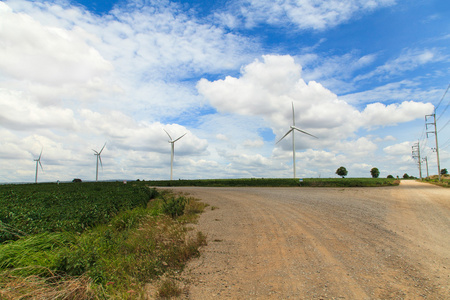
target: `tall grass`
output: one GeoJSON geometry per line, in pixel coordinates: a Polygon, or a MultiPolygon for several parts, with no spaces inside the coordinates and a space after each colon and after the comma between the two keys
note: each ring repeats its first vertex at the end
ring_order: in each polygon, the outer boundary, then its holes
{"type": "Polygon", "coordinates": [[[181,271],[188,259],[199,255],[199,247],[206,244],[206,237],[201,233],[189,234],[184,224],[195,219],[193,215],[202,211],[205,206],[194,199],[168,194],[164,192],[165,200],[160,198],[150,201],[146,207],[139,207],[118,213],[109,223],[98,226],[81,234],[72,232],[47,232],[23,237],[15,241],[8,241],[0,246],[0,298],[14,299],[18,290],[25,295],[39,289],[39,294],[47,295],[49,299],[74,299],[103,298],[136,299],[145,296],[145,283],[155,280],[163,275],[181,271]],[[163,209],[168,201],[183,204],[183,211],[173,215],[171,210],[163,209]],[[73,291],[78,283],[79,290],[73,291]],[[63,289],[68,290],[65,295],[63,289]]]}

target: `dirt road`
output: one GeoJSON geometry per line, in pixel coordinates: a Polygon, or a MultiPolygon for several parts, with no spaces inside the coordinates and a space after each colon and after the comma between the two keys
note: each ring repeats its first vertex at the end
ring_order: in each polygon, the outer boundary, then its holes
{"type": "Polygon", "coordinates": [[[210,205],[201,217],[197,229],[208,235],[208,246],[203,248],[201,257],[191,262],[184,274],[189,281],[189,292],[182,297],[192,299],[450,299],[450,190],[414,181],[403,181],[399,187],[375,188],[176,188],[173,190],[186,192],[210,205]]]}

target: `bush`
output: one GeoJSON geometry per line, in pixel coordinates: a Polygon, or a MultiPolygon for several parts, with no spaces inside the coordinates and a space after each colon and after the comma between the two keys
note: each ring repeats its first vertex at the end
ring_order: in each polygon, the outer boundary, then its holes
{"type": "Polygon", "coordinates": [[[186,197],[180,196],[176,198],[172,196],[168,200],[164,197],[162,197],[163,202],[162,205],[162,212],[167,215],[172,216],[170,217],[175,218],[180,216],[184,214],[184,211],[187,201],[186,197]]]}
{"type": "Polygon", "coordinates": [[[392,175],[388,175],[387,178],[394,178],[394,176],[392,175]]]}

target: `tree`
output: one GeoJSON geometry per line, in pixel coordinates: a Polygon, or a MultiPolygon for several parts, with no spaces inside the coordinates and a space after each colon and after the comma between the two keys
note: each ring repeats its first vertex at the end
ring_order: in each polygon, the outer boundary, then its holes
{"type": "Polygon", "coordinates": [[[394,176],[392,175],[388,175],[387,178],[394,178],[394,176]]]}
{"type": "Polygon", "coordinates": [[[336,170],[336,174],[342,177],[343,179],[348,173],[348,172],[345,167],[342,166],[340,167],[336,170]]]}
{"type": "Polygon", "coordinates": [[[375,167],[371,169],[370,172],[373,178],[378,178],[380,174],[380,172],[378,168],[375,167]]]}
{"type": "Polygon", "coordinates": [[[403,179],[409,179],[410,177],[406,172],[403,176],[403,179]]]}
{"type": "Polygon", "coordinates": [[[447,175],[448,173],[448,171],[445,167],[443,170],[442,168],[440,174],[443,175],[447,175]]]}

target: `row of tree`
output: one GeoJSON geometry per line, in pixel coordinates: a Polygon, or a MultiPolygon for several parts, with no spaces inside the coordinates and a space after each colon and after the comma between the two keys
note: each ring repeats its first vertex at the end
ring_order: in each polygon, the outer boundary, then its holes
{"type": "MultiPolygon", "coordinates": [[[[342,177],[343,179],[348,173],[348,172],[345,167],[341,166],[336,170],[336,174],[342,177]]],[[[378,168],[375,167],[370,170],[370,172],[372,177],[374,178],[378,178],[380,174],[380,172],[378,168]]],[[[447,169],[442,169],[441,171],[441,175],[445,175],[449,173],[448,172],[447,169]]],[[[409,175],[405,173],[403,176],[404,179],[413,178],[415,178],[413,176],[409,176],[409,175]]],[[[391,175],[388,175],[387,178],[395,178],[391,175]]]]}
{"type": "MultiPolygon", "coordinates": [[[[342,177],[343,179],[348,173],[348,172],[345,167],[341,166],[336,170],[336,174],[342,177]]],[[[380,172],[378,168],[375,167],[371,169],[370,172],[373,178],[378,178],[380,174],[380,172]]]]}
{"type": "MultiPolygon", "coordinates": [[[[336,170],[336,174],[342,177],[343,179],[348,173],[348,172],[345,167],[341,166],[336,170]]],[[[380,174],[380,173],[379,169],[374,167],[374,168],[371,169],[370,172],[373,178],[378,178],[380,174]]]]}

